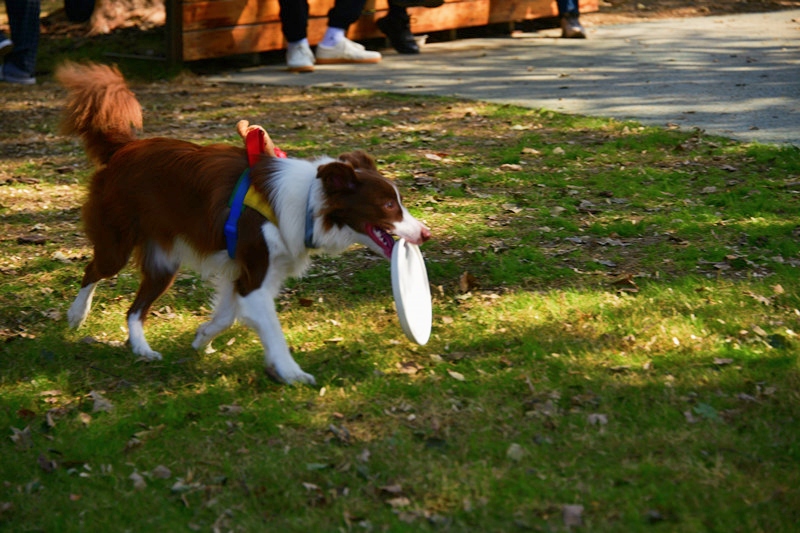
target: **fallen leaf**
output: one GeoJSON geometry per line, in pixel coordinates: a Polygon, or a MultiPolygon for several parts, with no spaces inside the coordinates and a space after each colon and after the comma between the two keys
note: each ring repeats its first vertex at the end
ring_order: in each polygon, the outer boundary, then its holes
{"type": "Polygon", "coordinates": [[[518,164],[503,164],[500,166],[500,170],[507,171],[515,172],[522,171],[522,166],[518,164]]]}
{"type": "Polygon", "coordinates": [[[11,427],[12,433],[11,440],[15,443],[17,450],[25,450],[30,449],[33,445],[32,435],[31,431],[30,426],[26,426],[22,431],[14,427],[11,427]]]}
{"type": "Polygon", "coordinates": [[[503,209],[508,212],[515,214],[517,214],[523,211],[523,208],[520,207],[514,204],[506,203],[507,204],[502,204],[503,209]]]}
{"type": "Polygon", "coordinates": [[[520,445],[516,443],[512,443],[507,450],[506,455],[507,458],[516,462],[519,462],[523,458],[525,454],[525,450],[520,445]]]}
{"type": "Polygon", "coordinates": [[[391,507],[396,508],[401,507],[405,507],[411,504],[410,500],[406,497],[399,497],[395,498],[387,499],[386,503],[390,505],[391,507]]]}
{"type": "Polygon", "coordinates": [[[92,421],[92,417],[88,413],[80,412],[78,415],[78,419],[84,426],[88,426],[91,422],[92,421]]]}
{"type": "Polygon", "coordinates": [[[95,391],[91,391],[88,395],[94,399],[93,412],[103,411],[101,412],[108,412],[112,411],[114,407],[112,403],[104,397],[99,392],[95,391]]]}
{"type": "Polygon", "coordinates": [[[465,379],[464,375],[458,372],[454,371],[448,370],[448,373],[452,378],[462,382],[466,380],[465,379]]]}
{"type": "Polygon", "coordinates": [[[718,411],[712,406],[708,404],[704,403],[700,403],[692,410],[696,413],[706,419],[714,421],[718,421],[719,419],[718,411]]]}
{"type": "Polygon", "coordinates": [[[24,245],[28,244],[33,245],[43,245],[49,242],[47,238],[41,235],[28,235],[26,236],[21,236],[17,238],[17,244],[24,245]]]}
{"type": "Polygon", "coordinates": [[[41,468],[44,472],[49,473],[53,472],[57,467],[56,462],[52,460],[47,458],[44,454],[40,454],[37,459],[37,462],[41,468]]]}
{"type": "Polygon", "coordinates": [[[563,155],[565,154],[565,150],[564,149],[560,147],[555,147],[557,148],[554,148],[552,153],[555,155],[563,155]]]}
{"type": "Polygon", "coordinates": [[[165,479],[170,478],[172,474],[170,469],[162,465],[158,465],[151,471],[151,475],[155,478],[160,479],[165,479]]]}
{"type": "Polygon", "coordinates": [[[467,272],[463,272],[459,278],[459,289],[462,293],[466,293],[477,287],[478,285],[477,279],[471,273],[467,272]]]}
{"type": "Polygon", "coordinates": [[[615,287],[619,292],[636,293],[639,291],[638,286],[631,275],[627,275],[619,278],[611,282],[611,285],[615,287]]]}
{"type": "Polygon", "coordinates": [[[714,364],[718,366],[723,366],[728,365],[733,363],[735,361],[731,358],[715,358],[713,361],[714,364]]]}
{"type": "Polygon", "coordinates": [[[607,415],[603,414],[593,413],[588,415],[587,420],[592,425],[598,425],[602,426],[607,425],[608,421],[607,415]]]}
{"type": "Polygon", "coordinates": [[[220,405],[219,410],[221,414],[230,415],[237,415],[242,413],[243,409],[241,406],[233,404],[234,405],[220,405]]]}
{"type": "Polygon", "coordinates": [[[135,438],[143,442],[149,440],[159,437],[165,428],[165,424],[161,424],[154,427],[148,427],[148,429],[134,433],[134,438],[135,438]]]}
{"type": "Polygon", "coordinates": [[[388,494],[397,495],[402,494],[403,490],[401,484],[393,484],[379,487],[379,490],[388,494]]]}
{"type": "Polygon", "coordinates": [[[569,504],[562,506],[562,514],[565,527],[578,527],[582,526],[582,515],[584,508],[582,505],[569,504]]]}
{"type": "Polygon", "coordinates": [[[333,424],[330,424],[328,430],[340,443],[345,444],[349,444],[351,440],[351,435],[348,429],[344,426],[339,427],[333,424]]]}
{"type": "Polygon", "coordinates": [[[133,472],[129,477],[133,484],[135,490],[144,490],[147,486],[146,482],[142,476],[138,472],[133,472]]]}
{"type": "Polygon", "coordinates": [[[761,295],[759,295],[750,291],[748,291],[744,293],[750,297],[763,304],[768,306],[772,305],[772,299],[761,295]]]}
{"type": "Polygon", "coordinates": [[[356,457],[359,462],[365,463],[369,461],[371,453],[369,450],[365,448],[360,454],[356,457]]]}
{"type": "Polygon", "coordinates": [[[199,489],[204,488],[202,484],[198,482],[188,482],[182,479],[178,479],[172,486],[170,490],[174,493],[185,493],[190,491],[199,489]]]}
{"type": "Polygon", "coordinates": [[[31,420],[36,417],[36,413],[35,412],[28,409],[22,408],[18,410],[17,409],[16,416],[24,420],[31,420]]]}
{"type": "Polygon", "coordinates": [[[135,437],[133,437],[126,442],[124,449],[125,453],[139,447],[143,444],[142,441],[135,437]]]}
{"type": "Polygon", "coordinates": [[[403,374],[414,375],[424,368],[417,363],[413,361],[407,361],[405,362],[399,362],[396,364],[399,373],[403,374]]]}

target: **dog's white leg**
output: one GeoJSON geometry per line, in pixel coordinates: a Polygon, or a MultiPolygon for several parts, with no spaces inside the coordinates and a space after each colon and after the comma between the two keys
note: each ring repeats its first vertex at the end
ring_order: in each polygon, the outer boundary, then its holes
{"type": "Polygon", "coordinates": [[[161,360],[163,355],[151,349],[144,335],[143,322],[138,311],[128,316],[128,321],[129,337],[128,341],[134,353],[148,360],[161,360]]]}
{"type": "Polygon", "coordinates": [[[236,310],[234,294],[234,285],[228,280],[220,280],[217,285],[216,301],[211,319],[198,327],[195,338],[191,346],[195,349],[199,351],[204,348],[205,353],[212,353],[215,351],[211,346],[211,342],[215,337],[229,328],[235,320],[236,316],[236,310]]]}
{"type": "Polygon", "coordinates": [[[265,364],[268,371],[273,371],[277,377],[287,383],[293,383],[298,382],[312,385],[316,383],[313,376],[303,371],[291,355],[281,327],[273,299],[265,288],[261,288],[243,297],[238,298],[240,320],[257,333],[265,350],[265,364]]]}
{"type": "Polygon", "coordinates": [[[90,311],[94,292],[96,287],[96,283],[90,283],[81,289],[70,307],[67,314],[69,325],[74,328],[80,327],[85,321],[90,311]]]}

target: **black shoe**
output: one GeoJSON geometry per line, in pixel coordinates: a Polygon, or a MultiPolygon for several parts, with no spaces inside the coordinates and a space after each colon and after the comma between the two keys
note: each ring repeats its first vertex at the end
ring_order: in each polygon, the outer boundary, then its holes
{"type": "Polygon", "coordinates": [[[0,59],[7,54],[13,49],[13,45],[12,41],[8,38],[6,36],[1,30],[0,33],[0,59]]]}
{"type": "Polygon", "coordinates": [[[410,27],[407,21],[405,23],[388,17],[378,19],[376,23],[378,27],[388,38],[391,44],[396,51],[401,54],[416,54],[420,53],[420,48],[410,30],[410,27]]]}
{"type": "Polygon", "coordinates": [[[579,21],[578,17],[574,15],[572,15],[561,18],[562,38],[577,38],[584,39],[586,38],[586,34],[585,30],[579,21]]]}

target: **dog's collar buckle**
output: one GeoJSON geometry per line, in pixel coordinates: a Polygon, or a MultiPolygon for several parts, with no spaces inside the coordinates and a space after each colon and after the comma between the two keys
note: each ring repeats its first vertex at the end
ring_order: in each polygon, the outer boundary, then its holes
{"type": "Polygon", "coordinates": [[[307,203],[305,225],[304,242],[306,249],[315,249],[314,240],[314,213],[311,200],[313,186],[309,188],[307,203]]]}

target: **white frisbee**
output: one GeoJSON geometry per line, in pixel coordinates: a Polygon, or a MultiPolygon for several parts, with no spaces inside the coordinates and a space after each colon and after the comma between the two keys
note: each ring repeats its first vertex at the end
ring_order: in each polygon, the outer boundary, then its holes
{"type": "Polygon", "coordinates": [[[401,238],[395,244],[392,252],[391,263],[391,273],[393,294],[401,327],[408,338],[417,344],[424,345],[429,341],[432,325],[432,307],[430,289],[424,260],[418,246],[407,242],[401,238]]]}

